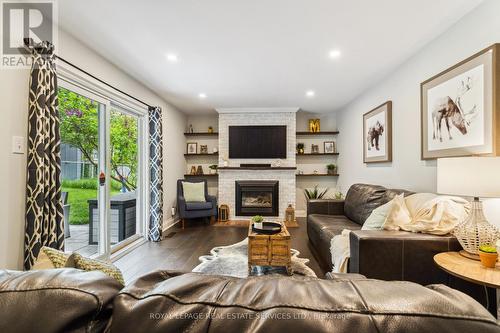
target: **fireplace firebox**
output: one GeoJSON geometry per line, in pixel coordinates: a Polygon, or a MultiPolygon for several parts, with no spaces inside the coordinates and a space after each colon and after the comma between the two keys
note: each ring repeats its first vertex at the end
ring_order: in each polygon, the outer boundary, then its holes
{"type": "Polygon", "coordinates": [[[279,181],[235,181],[235,196],[236,216],[251,216],[255,215],[270,216],[279,216],[279,181]]]}

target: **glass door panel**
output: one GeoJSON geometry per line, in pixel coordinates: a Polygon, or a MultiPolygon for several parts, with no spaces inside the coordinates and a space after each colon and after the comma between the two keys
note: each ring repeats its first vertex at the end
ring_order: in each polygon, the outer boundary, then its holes
{"type": "Polygon", "coordinates": [[[136,235],[141,233],[139,220],[141,222],[139,205],[140,201],[140,170],[139,166],[140,162],[139,156],[141,151],[139,143],[140,129],[140,121],[139,117],[128,111],[112,105],[110,116],[110,180],[111,195],[110,202],[111,208],[109,225],[110,231],[110,242],[112,246],[124,241],[136,238],[136,235]]]}
{"type": "Polygon", "coordinates": [[[105,103],[97,101],[67,88],[60,87],[58,91],[61,141],[61,162],[62,196],[65,225],[65,251],[70,252],[77,252],[86,256],[104,255],[105,249],[101,235],[101,221],[105,220],[105,207],[104,200],[106,187],[99,184],[99,177],[106,169],[103,145],[105,131],[102,125],[105,118],[106,107],[105,103]]]}

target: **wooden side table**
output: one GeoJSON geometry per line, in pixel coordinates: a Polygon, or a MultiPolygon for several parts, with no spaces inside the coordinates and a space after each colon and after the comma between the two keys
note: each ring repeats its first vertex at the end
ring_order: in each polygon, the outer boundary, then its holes
{"type": "MultiPolygon", "coordinates": [[[[500,264],[498,261],[495,268],[485,268],[479,261],[467,258],[459,254],[459,252],[443,252],[434,256],[434,260],[438,267],[452,275],[467,281],[487,287],[498,289],[500,288],[500,264]]],[[[497,304],[497,300],[496,297],[488,297],[488,309],[495,317],[499,316],[496,312],[497,306],[492,306],[497,304]]]]}
{"type": "Polygon", "coordinates": [[[286,227],[283,223],[281,232],[273,235],[268,235],[255,233],[252,229],[252,222],[249,223],[248,238],[248,262],[249,276],[253,265],[260,266],[280,266],[285,267],[288,275],[292,275],[291,260],[291,237],[286,227]]]}

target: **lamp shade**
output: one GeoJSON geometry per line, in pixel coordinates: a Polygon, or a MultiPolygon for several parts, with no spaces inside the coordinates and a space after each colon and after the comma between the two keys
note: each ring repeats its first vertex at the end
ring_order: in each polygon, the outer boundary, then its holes
{"type": "Polygon", "coordinates": [[[437,192],[441,194],[480,197],[500,197],[500,157],[462,157],[458,158],[443,158],[437,160],[437,192]]]}

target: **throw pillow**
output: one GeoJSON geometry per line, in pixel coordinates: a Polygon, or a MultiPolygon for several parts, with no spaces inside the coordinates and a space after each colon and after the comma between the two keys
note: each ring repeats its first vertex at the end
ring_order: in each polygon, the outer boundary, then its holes
{"type": "Polygon", "coordinates": [[[411,223],[411,217],[405,203],[404,194],[400,194],[393,199],[393,203],[390,210],[386,220],[383,225],[383,229],[388,230],[400,230],[400,226],[402,225],[411,223]]]}
{"type": "Polygon", "coordinates": [[[123,276],[120,270],[114,265],[110,263],[95,259],[86,258],[77,253],[74,253],[75,267],[87,271],[93,271],[97,270],[102,272],[116,280],[124,286],[125,285],[123,276]]]}
{"type": "Polygon", "coordinates": [[[412,217],[416,216],[418,212],[422,209],[426,203],[438,197],[438,195],[431,193],[417,193],[409,196],[405,198],[405,202],[406,206],[412,217]]]}
{"type": "Polygon", "coordinates": [[[68,260],[71,256],[71,255],[62,251],[47,247],[42,247],[38,256],[34,264],[31,269],[36,270],[50,269],[68,267],[74,267],[72,260],[68,260]]]}
{"type": "Polygon", "coordinates": [[[380,230],[385,222],[390,211],[392,207],[394,199],[385,204],[378,207],[372,211],[372,212],[363,225],[361,230],[380,230]]]}
{"type": "Polygon", "coordinates": [[[187,203],[188,202],[206,202],[205,197],[205,183],[203,182],[194,183],[188,182],[182,182],[184,197],[187,203]]]}

